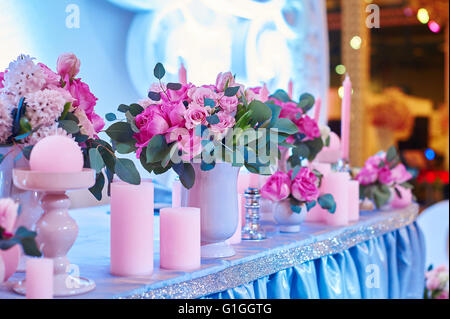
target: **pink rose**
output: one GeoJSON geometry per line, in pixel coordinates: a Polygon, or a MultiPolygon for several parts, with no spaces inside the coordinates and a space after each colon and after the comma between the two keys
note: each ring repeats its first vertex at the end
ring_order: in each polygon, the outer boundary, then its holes
{"type": "Polygon", "coordinates": [[[182,85],[181,89],[177,90],[173,90],[167,89],[165,94],[163,91],[161,94],[161,98],[163,102],[169,102],[167,101],[174,102],[181,102],[187,99],[188,97],[188,90],[194,86],[190,82],[189,84],[183,85],[182,85]]]}
{"type": "Polygon", "coordinates": [[[409,173],[404,165],[400,163],[401,164],[399,164],[391,170],[392,180],[398,184],[401,184],[406,182],[411,179],[412,179],[412,175],[409,173]]]}
{"type": "Polygon", "coordinates": [[[220,98],[219,102],[220,108],[221,106],[222,110],[229,114],[233,114],[233,116],[236,112],[237,111],[238,99],[236,96],[226,97],[228,96],[224,96],[220,98]]]}
{"type": "Polygon", "coordinates": [[[356,177],[356,180],[362,185],[368,185],[373,183],[377,180],[378,176],[378,170],[375,170],[368,167],[363,167],[356,177]]]}
{"type": "Polygon", "coordinates": [[[295,123],[297,125],[299,129],[299,133],[306,135],[304,136],[306,137],[302,140],[305,141],[312,140],[321,136],[320,130],[316,121],[308,116],[309,115],[303,115],[300,119],[296,120],[295,123]]]}
{"type": "Polygon", "coordinates": [[[45,88],[52,88],[50,89],[56,88],[61,86],[60,84],[61,76],[54,72],[44,64],[40,63],[36,64],[41,68],[44,74],[46,81],[45,88]]]}
{"type": "Polygon", "coordinates": [[[136,145],[138,148],[137,156],[139,157],[142,150],[155,135],[164,134],[167,132],[170,126],[169,125],[164,114],[158,105],[153,105],[148,107],[141,113],[137,115],[135,119],[136,125],[140,132],[133,135],[137,141],[136,145]]]}
{"type": "Polygon", "coordinates": [[[171,127],[176,126],[184,126],[185,120],[184,116],[186,112],[186,109],[184,105],[181,100],[179,101],[164,101],[161,105],[161,109],[166,116],[169,120],[170,123],[169,123],[171,127]]]}
{"type": "Polygon", "coordinates": [[[4,199],[0,199],[0,225],[6,232],[11,233],[13,230],[17,215],[19,205],[11,199],[9,198],[2,198],[4,199]]]}
{"type": "Polygon", "coordinates": [[[393,178],[391,172],[391,171],[387,165],[385,165],[380,169],[379,170],[378,175],[378,179],[381,184],[385,184],[387,185],[392,183],[393,182],[393,178]]]}
{"type": "Polygon", "coordinates": [[[220,133],[221,134],[226,132],[228,128],[232,128],[235,124],[235,118],[232,116],[222,111],[223,112],[219,112],[216,114],[218,117],[220,122],[211,126],[211,131],[216,133],[220,133]]]}
{"type": "Polygon", "coordinates": [[[187,134],[183,134],[178,142],[179,149],[183,151],[183,155],[181,157],[183,161],[189,161],[196,156],[200,154],[201,154],[202,150],[201,137],[196,135],[195,134],[193,130],[192,130],[187,134]]]}
{"type": "Polygon", "coordinates": [[[104,128],[105,124],[104,120],[98,115],[94,112],[92,112],[88,117],[92,124],[96,133],[98,133],[104,128]]]}
{"type": "Polygon", "coordinates": [[[188,89],[187,93],[188,97],[193,101],[191,102],[199,106],[204,107],[204,99],[207,98],[214,100],[214,101],[218,99],[217,93],[214,92],[214,90],[208,87],[193,87],[189,89],[188,89]]]}
{"type": "Polygon", "coordinates": [[[81,109],[76,109],[74,113],[73,113],[77,118],[79,121],[79,125],[81,126],[80,130],[81,134],[87,135],[91,138],[93,138],[96,133],[94,126],[91,121],[87,118],[86,113],[81,109]]]}
{"type": "Polygon", "coordinates": [[[262,102],[266,102],[269,98],[269,93],[265,84],[263,87],[259,87],[249,88],[245,91],[245,96],[247,100],[248,104],[249,103],[254,100],[257,100],[262,102]]]}
{"type": "Polygon", "coordinates": [[[7,73],[7,71],[3,72],[0,72],[0,89],[4,88],[4,84],[3,84],[5,73],[7,73]]]}
{"type": "Polygon", "coordinates": [[[379,155],[378,155],[379,154],[372,156],[365,162],[365,166],[369,168],[374,170],[378,170],[380,166],[380,164],[383,160],[385,163],[385,154],[379,155]]]}
{"type": "Polygon", "coordinates": [[[279,171],[269,177],[269,178],[266,182],[261,189],[261,196],[272,201],[280,201],[287,198],[290,194],[291,180],[288,174],[284,172],[279,171]]]}
{"type": "Polygon", "coordinates": [[[299,108],[298,108],[296,103],[294,102],[282,102],[276,99],[272,98],[269,100],[272,101],[277,105],[281,106],[280,118],[287,118],[294,122],[298,119],[296,117],[299,112],[301,113],[303,111],[299,108]]]}
{"type": "Polygon", "coordinates": [[[73,78],[79,73],[80,69],[80,61],[76,56],[75,54],[71,53],[64,53],[58,57],[57,64],[57,72],[64,78],[67,74],[71,80],[73,78]]]}
{"type": "Polygon", "coordinates": [[[441,292],[441,294],[435,299],[449,299],[449,292],[445,290],[441,292]]]}
{"type": "Polygon", "coordinates": [[[71,81],[68,80],[67,75],[65,79],[66,84],[64,88],[65,89],[70,92],[70,93],[75,100],[72,105],[75,109],[79,107],[84,110],[88,117],[88,119],[93,111],[96,104],[97,99],[91,92],[88,85],[79,79],[74,79],[71,81]]]}
{"type": "Polygon", "coordinates": [[[426,286],[428,290],[435,290],[439,288],[440,286],[440,281],[438,277],[437,276],[433,276],[429,278],[428,278],[426,282],[426,286]]]}
{"type": "Polygon", "coordinates": [[[186,126],[188,129],[192,129],[198,125],[205,124],[207,124],[206,119],[210,114],[206,108],[197,104],[193,102],[189,106],[187,110],[184,115],[186,122],[186,126]]]}
{"type": "Polygon", "coordinates": [[[223,92],[225,89],[225,87],[233,87],[235,83],[235,80],[231,72],[226,72],[222,73],[222,72],[218,74],[216,80],[216,87],[219,92],[223,92]]]}
{"type": "MultiPolygon", "coordinates": [[[[310,170],[306,167],[302,167],[292,182],[291,187],[292,196],[296,199],[301,202],[310,202],[318,199],[319,194],[318,184],[318,179],[316,175],[310,170]]],[[[292,177],[292,169],[289,173],[289,176],[292,177]]]]}

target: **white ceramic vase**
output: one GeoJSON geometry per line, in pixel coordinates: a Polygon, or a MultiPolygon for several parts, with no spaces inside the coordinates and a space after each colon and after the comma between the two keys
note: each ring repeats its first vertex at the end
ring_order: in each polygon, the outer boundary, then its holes
{"type": "Polygon", "coordinates": [[[289,199],[286,199],[275,203],[274,207],[273,216],[276,222],[279,226],[280,232],[284,232],[293,233],[300,231],[300,225],[305,221],[307,214],[307,210],[305,205],[302,205],[300,213],[296,213],[292,211],[291,206],[289,199]]]}
{"type": "Polygon", "coordinates": [[[234,167],[228,163],[216,163],[215,167],[211,170],[207,171],[202,171],[199,164],[193,164],[195,172],[195,182],[193,187],[188,190],[183,188],[182,201],[182,206],[189,207],[196,207],[200,208],[201,214],[201,236],[202,248],[201,253],[203,258],[214,258],[229,257],[235,255],[235,250],[225,240],[231,238],[237,229],[239,216],[238,209],[237,179],[240,167],[234,167]]]}

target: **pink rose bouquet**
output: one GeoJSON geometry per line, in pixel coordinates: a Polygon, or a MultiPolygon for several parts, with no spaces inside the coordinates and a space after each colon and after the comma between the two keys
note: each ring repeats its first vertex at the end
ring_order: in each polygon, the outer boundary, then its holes
{"type": "Polygon", "coordinates": [[[36,233],[28,230],[24,227],[19,227],[14,234],[14,225],[17,217],[19,205],[10,198],[2,198],[0,201],[0,250],[6,250],[17,244],[21,245],[26,255],[35,256],[39,257],[41,254],[35,241],[36,233]]]}
{"type": "MultiPolygon", "coordinates": [[[[79,78],[76,77],[80,70],[80,60],[72,53],[65,53],[58,58],[56,72],[52,71],[49,67],[41,63],[35,63],[32,57],[25,55],[21,55],[14,61],[10,63],[8,69],[0,74],[0,146],[9,146],[20,147],[27,160],[34,145],[43,138],[50,135],[63,135],[71,138],[78,142],[83,151],[85,158],[85,167],[99,167],[100,156],[94,151],[89,150],[95,149],[104,154],[104,161],[116,164],[116,159],[111,146],[99,139],[97,135],[104,127],[104,121],[94,110],[97,99],[90,90],[89,86],[79,78]]],[[[97,198],[101,198],[101,192],[104,182],[102,173],[97,169],[97,185],[90,190],[97,198]]],[[[0,155],[0,164],[3,159],[6,155],[0,155]]]]}
{"type": "Polygon", "coordinates": [[[402,198],[403,189],[411,189],[412,185],[408,181],[412,179],[412,175],[407,170],[405,166],[400,161],[395,147],[391,147],[387,153],[380,153],[371,157],[366,161],[364,166],[359,172],[356,177],[360,184],[360,193],[361,199],[370,199],[374,201],[377,208],[379,208],[386,204],[391,198],[391,189],[393,189],[398,197],[402,198]]]}
{"type": "MultiPolygon", "coordinates": [[[[237,166],[244,166],[252,172],[262,174],[269,171],[268,167],[277,160],[278,150],[267,155],[262,146],[269,145],[270,141],[259,137],[256,131],[263,131],[269,135],[275,135],[281,132],[283,136],[276,136],[276,140],[284,141],[288,136],[297,133],[298,127],[288,119],[280,118],[276,108],[272,108],[273,103],[268,103],[268,92],[265,87],[247,88],[237,82],[231,72],[218,73],[215,84],[199,85],[161,82],[166,72],[163,65],[159,62],[154,69],[154,75],[158,82],[151,85],[147,98],[135,104],[119,106],[118,111],[125,114],[126,121],[119,121],[112,124],[106,131],[113,141],[119,153],[135,153],[145,170],[157,174],[161,174],[172,168],[179,176],[181,181],[186,188],[191,188],[195,180],[195,174],[192,163],[201,163],[201,170],[209,170],[214,168],[216,161],[227,162],[237,166]],[[267,161],[262,160],[263,156],[268,157],[267,161]]],[[[113,122],[118,118],[114,113],[110,113],[105,117],[113,122]]]]}
{"type": "Polygon", "coordinates": [[[330,213],[334,213],[336,208],[336,204],[331,194],[320,194],[319,189],[322,176],[318,171],[308,169],[310,168],[297,166],[296,168],[287,172],[278,171],[270,177],[261,189],[261,195],[265,198],[275,202],[286,200],[290,200],[292,212],[300,213],[302,205],[306,205],[308,211],[318,203],[322,208],[327,209],[330,213]]]}
{"type": "Polygon", "coordinates": [[[426,281],[424,296],[425,299],[449,299],[449,270],[444,264],[434,269],[431,266],[428,270],[425,275],[426,281]]]}

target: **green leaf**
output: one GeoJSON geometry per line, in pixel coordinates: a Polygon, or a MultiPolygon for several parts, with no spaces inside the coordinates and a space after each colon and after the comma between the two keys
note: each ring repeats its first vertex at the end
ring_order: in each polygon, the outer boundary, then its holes
{"type": "Polygon", "coordinates": [[[128,154],[133,152],[136,151],[136,148],[134,144],[132,143],[127,144],[125,143],[118,143],[116,146],[116,151],[120,154],[128,154]]]}
{"type": "Polygon", "coordinates": [[[201,165],[201,170],[204,171],[208,171],[214,168],[215,167],[215,163],[214,161],[211,163],[207,163],[202,160],[201,165]]]}
{"type": "Polygon", "coordinates": [[[130,183],[128,184],[139,185],[141,181],[141,180],[140,176],[136,168],[134,163],[131,160],[122,158],[117,158],[116,161],[115,168],[115,172],[120,179],[125,182],[130,183]]]}
{"type": "Polygon", "coordinates": [[[240,88],[241,87],[238,86],[234,87],[227,87],[224,92],[224,95],[228,97],[230,97],[235,96],[238,92],[240,88]]]}
{"type": "Polygon", "coordinates": [[[144,108],[140,105],[135,103],[130,105],[129,112],[135,117],[140,114],[144,111],[144,108]]]}
{"type": "Polygon", "coordinates": [[[162,135],[155,135],[149,142],[147,146],[146,153],[147,164],[148,163],[154,163],[162,160],[166,154],[166,153],[169,149],[168,145],[167,145],[165,137],[162,135]]]}
{"type": "Polygon", "coordinates": [[[0,164],[1,164],[5,157],[3,154],[0,154],[0,164]]]}
{"type": "Polygon", "coordinates": [[[407,182],[403,182],[405,183],[400,184],[400,186],[406,189],[413,189],[414,187],[413,185],[407,182]]]}
{"type": "Polygon", "coordinates": [[[96,148],[92,148],[90,149],[89,150],[89,155],[90,167],[95,170],[97,174],[101,172],[101,171],[105,166],[105,164],[101,155],[98,149],[96,148]]]}
{"type": "Polygon", "coordinates": [[[269,97],[274,98],[282,102],[287,102],[291,101],[291,99],[287,93],[283,90],[278,89],[274,94],[269,97]]]}
{"type": "Polygon", "coordinates": [[[59,126],[60,127],[67,131],[70,134],[77,134],[80,130],[80,129],[78,125],[75,121],[69,120],[62,120],[58,122],[59,126]]]}
{"type": "Polygon", "coordinates": [[[114,121],[118,119],[117,118],[115,114],[113,113],[107,113],[105,116],[106,120],[110,121],[114,121]]]}
{"type": "Polygon", "coordinates": [[[278,132],[281,133],[285,133],[291,135],[298,133],[299,130],[298,129],[297,125],[290,120],[291,119],[283,118],[279,118],[275,123],[273,127],[271,128],[276,129],[278,129],[278,132]]]}
{"type": "Polygon", "coordinates": [[[174,90],[172,91],[177,91],[181,89],[182,87],[183,86],[179,83],[168,83],[167,85],[167,89],[174,90]]]}
{"type": "Polygon", "coordinates": [[[79,133],[74,135],[75,141],[78,143],[82,143],[86,142],[89,138],[89,136],[88,135],[84,135],[84,134],[79,133]]]}
{"type": "Polygon", "coordinates": [[[304,142],[309,148],[310,153],[308,157],[308,160],[311,162],[315,159],[318,154],[322,149],[324,145],[323,141],[321,137],[319,137],[309,141],[304,142]]]}
{"type": "Polygon", "coordinates": [[[154,92],[150,91],[148,94],[148,96],[151,100],[156,101],[160,101],[161,99],[161,94],[158,92],[154,92]]]}
{"type": "Polygon", "coordinates": [[[63,111],[59,119],[60,120],[64,120],[66,117],[69,111],[72,104],[72,102],[69,102],[65,103],[63,111]]]}
{"type": "Polygon", "coordinates": [[[215,101],[213,99],[207,98],[205,96],[204,101],[204,106],[215,107],[215,101]]]}
{"type": "Polygon", "coordinates": [[[271,103],[266,102],[265,104],[272,110],[271,120],[268,126],[266,127],[271,128],[276,124],[276,123],[279,119],[279,116],[281,112],[281,106],[271,103]]]}
{"type": "Polygon", "coordinates": [[[319,205],[324,209],[328,210],[330,213],[334,214],[336,210],[336,203],[332,195],[330,194],[324,194],[319,197],[318,200],[319,205]]]}
{"type": "Polygon", "coordinates": [[[106,134],[113,140],[120,143],[126,143],[132,141],[134,132],[133,132],[129,123],[123,122],[118,122],[113,124],[106,130],[106,134]]]}
{"type": "Polygon", "coordinates": [[[20,226],[17,230],[14,236],[20,243],[22,246],[24,253],[29,256],[39,257],[42,255],[38,248],[36,243],[35,238],[37,234],[36,232],[30,231],[26,228],[22,226],[20,226]]]}
{"type": "Polygon", "coordinates": [[[26,117],[22,117],[20,120],[20,131],[22,134],[25,133],[32,131],[32,129],[31,125],[26,117]]]}
{"type": "Polygon", "coordinates": [[[266,104],[256,100],[253,100],[249,105],[248,107],[251,112],[251,119],[258,123],[262,123],[270,119],[272,115],[272,111],[270,107],[266,105],[266,104]]]}
{"type": "Polygon", "coordinates": [[[310,150],[308,146],[307,145],[303,143],[298,143],[300,144],[296,144],[296,147],[292,149],[293,155],[299,157],[303,159],[306,159],[310,157],[310,150]]]}
{"type": "Polygon", "coordinates": [[[165,73],[165,71],[164,66],[160,63],[159,62],[155,65],[154,72],[154,76],[159,80],[160,80],[164,77],[165,73]]]}
{"type": "Polygon", "coordinates": [[[301,167],[302,166],[298,165],[294,167],[293,170],[291,177],[291,181],[292,179],[293,181],[299,172],[301,168],[301,167]]]}
{"type": "Polygon", "coordinates": [[[219,117],[216,114],[206,117],[207,122],[212,125],[214,125],[220,123],[220,121],[219,117]]]}
{"type": "Polygon", "coordinates": [[[301,206],[297,205],[292,205],[290,206],[293,213],[300,214],[301,212],[301,208],[302,210],[301,206]]]}
{"type": "Polygon", "coordinates": [[[124,104],[120,104],[118,108],[118,111],[123,113],[127,113],[125,112],[129,111],[129,106],[124,104]]]}
{"type": "Polygon", "coordinates": [[[96,175],[96,180],[94,186],[92,186],[89,190],[94,197],[99,201],[102,199],[102,193],[105,183],[105,179],[103,173],[100,173],[96,175]]]}
{"type": "Polygon", "coordinates": [[[314,97],[310,94],[309,93],[305,93],[301,95],[300,100],[300,101],[297,106],[298,107],[302,109],[304,114],[308,112],[314,105],[315,101],[314,97]]]}
{"type": "Polygon", "coordinates": [[[386,160],[389,162],[393,162],[397,157],[397,151],[395,147],[396,146],[391,146],[388,150],[386,154],[386,160]]]}
{"type": "Polygon", "coordinates": [[[33,133],[32,132],[32,131],[25,133],[17,136],[13,138],[16,140],[20,140],[24,139],[33,133]]]}
{"type": "Polygon", "coordinates": [[[188,189],[192,188],[195,182],[195,171],[193,167],[190,163],[177,163],[179,164],[174,164],[173,167],[174,170],[178,175],[183,186],[188,189]]]}
{"type": "Polygon", "coordinates": [[[308,212],[314,207],[316,206],[316,202],[315,200],[311,202],[306,202],[306,205],[305,203],[308,212]]]}
{"type": "Polygon", "coordinates": [[[74,113],[69,113],[71,112],[67,113],[67,115],[66,115],[64,120],[68,120],[73,121],[78,124],[79,124],[79,120],[77,116],[76,117],[74,113]]]}

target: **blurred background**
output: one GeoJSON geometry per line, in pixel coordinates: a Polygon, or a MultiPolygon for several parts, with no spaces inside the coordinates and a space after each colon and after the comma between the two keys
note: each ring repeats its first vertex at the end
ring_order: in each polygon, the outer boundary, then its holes
{"type": "MultiPolygon", "coordinates": [[[[271,90],[286,88],[290,79],[294,81],[294,99],[305,91],[320,96],[326,106],[321,115],[321,122],[328,122],[333,131],[340,134],[340,110],[343,78],[347,72],[353,81],[351,137],[351,163],[361,166],[365,159],[380,150],[397,144],[403,159],[415,176],[415,195],[423,208],[448,197],[449,167],[448,0],[231,0],[225,1],[203,0],[1,0],[0,5],[0,70],[21,53],[29,54],[54,69],[58,55],[64,52],[74,52],[82,62],[80,75],[98,98],[97,113],[103,115],[116,109],[120,103],[130,104],[144,97],[153,79],[152,70],[155,62],[164,62],[170,80],[176,80],[178,66],[183,62],[188,70],[188,80],[195,83],[214,82],[217,72],[229,70],[236,74],[239,82],[254,86],[265,82],[271,90]]],[[[161,184],[169,185],[173,175],[167,174],[157,178],[161,184]]]]}

